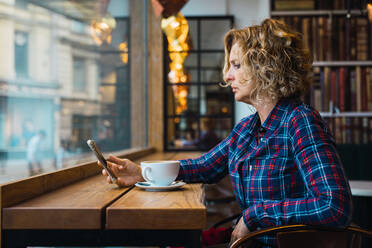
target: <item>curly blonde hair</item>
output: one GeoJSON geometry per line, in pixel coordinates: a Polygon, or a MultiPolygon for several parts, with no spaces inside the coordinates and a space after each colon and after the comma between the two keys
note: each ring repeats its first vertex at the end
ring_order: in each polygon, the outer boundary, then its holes
{"type": "Polygon", "coordinates": [[[269,97],[273,100],[278,100],[284,98],[299,98],[307,91],[311,84],[311,75],[312,57],[308,49],[304,45],[301,34],[293,31],[282,21],[271,19],[265,19],[261,24],[241,29],[231,29],[225,36],[225,61],[223,71],[225,83],[221,86],[229,87],[231,83],[226,80],[226,75],[230,67],[229,59],[232,46],[237,43],[241,50],[241,67],[246,70],[245,75],[246,79],[240,83],[244,84],[249,78],[255,82],[249,98],[259,100],[263,96],[269,97]]]}

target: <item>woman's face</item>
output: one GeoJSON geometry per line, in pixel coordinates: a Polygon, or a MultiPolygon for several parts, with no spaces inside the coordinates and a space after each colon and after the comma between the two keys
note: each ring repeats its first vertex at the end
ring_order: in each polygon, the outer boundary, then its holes
{"type": "Polygon", "coordinates": [[[231,83],[231,87],[235,97],[236,101],[244,102],[252,105],[250,95],[252,88],[253,82],[249,79],[245,78],[247,73],[241,65],[241,56],[242,52],[241,49],[236,42],[232,47],[230,53],[229,59],[230,67],[226,75],[226,80],[231,83]]]}

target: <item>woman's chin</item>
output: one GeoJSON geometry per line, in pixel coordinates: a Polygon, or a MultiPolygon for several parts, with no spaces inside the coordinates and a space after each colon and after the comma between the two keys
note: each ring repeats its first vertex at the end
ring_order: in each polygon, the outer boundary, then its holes
{"type": "Polygon", "coordinates": [[[242,98],[237,94],[234,95],[235,100],[240,102],[241,100],[242,102],[242,98]]]}
{"type": "Polygon", "coordinates": [[[235,101],[239,102],[248,103],[246,104],[251,104],[251,102],[247,97],[243,97],[236,94],[234,95],[235,101]]]}

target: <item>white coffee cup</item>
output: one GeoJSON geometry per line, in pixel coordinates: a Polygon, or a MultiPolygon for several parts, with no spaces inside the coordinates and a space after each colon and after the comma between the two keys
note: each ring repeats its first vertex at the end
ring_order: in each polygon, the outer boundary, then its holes
{"type": "Polygon", "coordinates": [[[145,180],[155,186],[167,186],[171,184],[177,177],[179,172],[180,165],[180,161],[143,161],[141,163],[142,175],[145,180]]]}

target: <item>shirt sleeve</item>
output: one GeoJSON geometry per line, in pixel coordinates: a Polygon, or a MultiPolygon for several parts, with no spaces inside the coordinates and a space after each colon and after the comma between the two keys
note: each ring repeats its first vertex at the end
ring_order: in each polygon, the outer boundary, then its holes
{"type": "Polygon", "coordinates": [[[227,137],[216,146],[210,150],[210,151],[195,159],[190,159],[180,160],[180,170],[178,178],[187,182],[193,182],[214,183],[218,181],[228,174],[228,156],[231,144],[233,144],[238,137],[242,127],[241,122],[236,125],[228,137],[227,137]]]}
{"type": "Polygon", "coordinates": [[[345,176],[340,159],[335,147],[332,136],[328,132],[326,126],[317,112],[310,110],[298,110],[294,117],[292,117],[289,126],[288,133],[291,144],[291,155],[299,171],[308,190],[306,197],[280,200],[265,200],[251,206],[243,211],[243,219],[245,223],[250,230],[254,230],[260,227],[278,226],[292,224],[327,225],[344,227],[350,223],[352,211],[352,202],[349,184],[345,176]]]}

